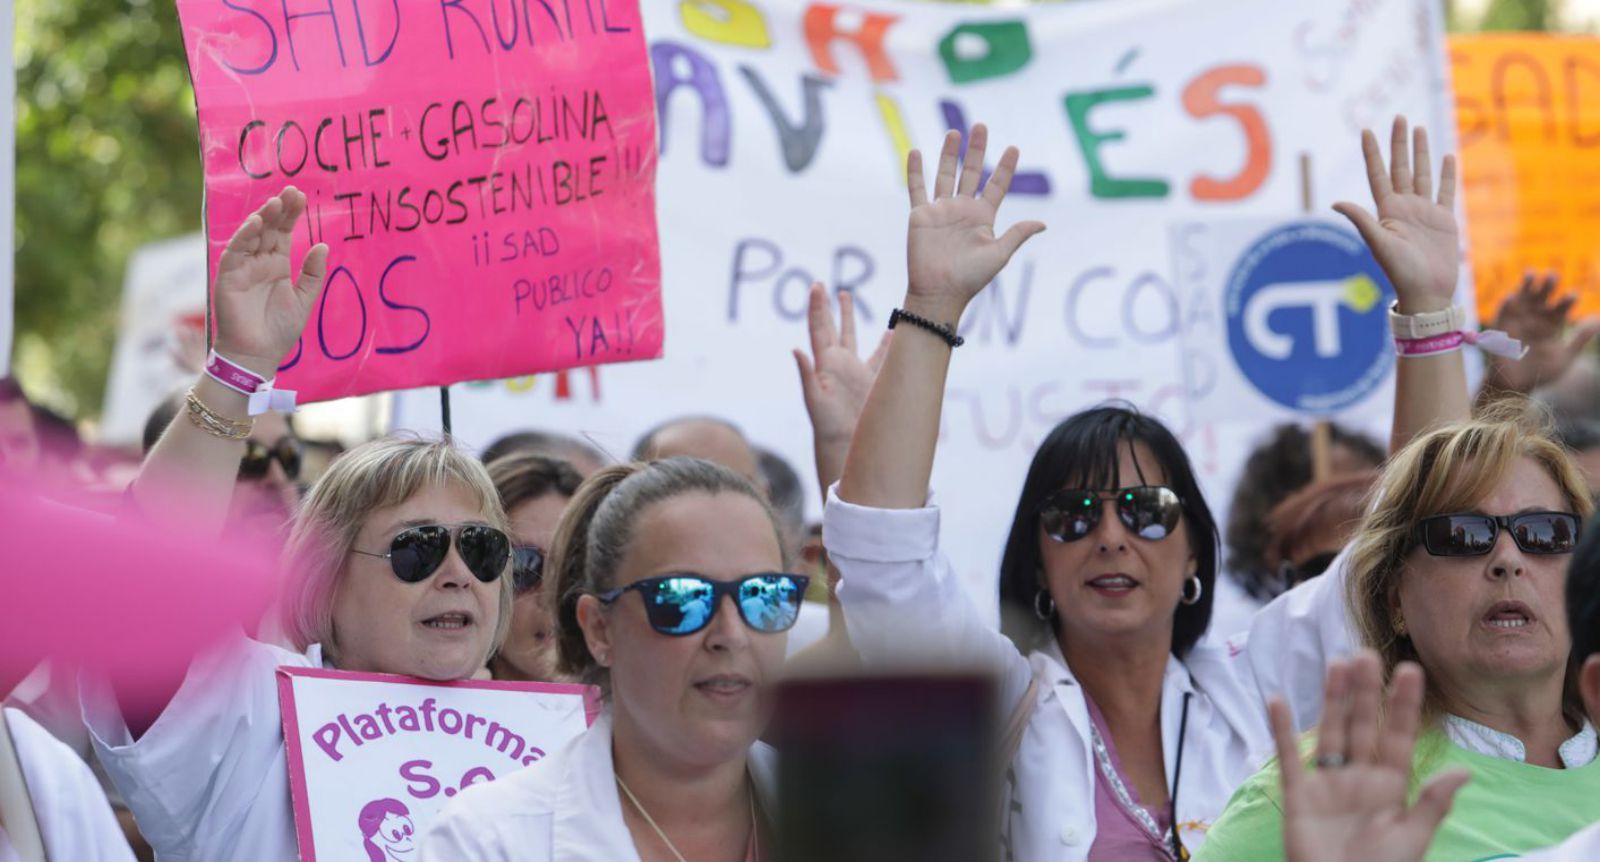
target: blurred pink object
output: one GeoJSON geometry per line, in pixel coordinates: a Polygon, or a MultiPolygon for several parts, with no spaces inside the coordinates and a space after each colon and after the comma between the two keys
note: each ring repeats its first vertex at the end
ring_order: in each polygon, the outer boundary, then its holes
{"type": "Polygon", "coordinates": [[[110,673],[126,690],[137,691],[144,679],[154,685],[187,667],[195,654],[230,633],[253,630],[276,597],[278,545],[268,538],[197,539],[148,524],[130,509],[121,519],[38,495],[14,475],[0,475],[0,536],[4,536],[0,584],[0,694],[7,690],[41,660],[54,656],[110,673]]]}

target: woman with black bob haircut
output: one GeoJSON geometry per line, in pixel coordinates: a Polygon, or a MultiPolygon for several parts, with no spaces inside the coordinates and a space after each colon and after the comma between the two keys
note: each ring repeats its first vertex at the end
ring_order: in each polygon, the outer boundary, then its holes
{"type": "Polygon", "coordinates": [[[1132,407],[1107,405],[1080,412],[1057,424],[1035,453],[1023,486],[1002,559],[999,583],[1003,630],[1023,650],[1037,649],[1056,635],[1053,630],[1061,612],[1041,586],[1039,574],[1044,568],[1039,531],[1040,513],[1058,502],[1062,490],[1073,488],[1103,489],[1153,486],[1137,453],[1142,449],[1154,457],[1154,473],[1167,476],[1165,486],[1175,496],[1196,566],[1184,585],[1185,596],[1198,596],[1192,603],[1181,599],[1173,617],[1171,654],[1182,659],[1207,631],[1212,613],[1214,588],[1218,572],[1218,526],[1203,496],[1186,451],[1164,424],[1132,407]],[[1126,482],[1118,473],[1121,452],[1132,454],[1135,472],[1126,482]],[[1040,618],[1040,609],[1049,610],[1048,618],[1040,618]]]}
{"type": "MultiPolygon", "coordinates": [[[[1071,862],[1187,860],[1237,789],[1273,752],[1264,698],[1283,694],[1298,731],[1319,721],[1325,664],[1353,650],[1343,597],[1346,571],[1340,564],[1256,612],[1247,638],[1207,639],[1219,557],[1218,529],[1181,444],[1161,422],[1124,406],[1101,406],[1072,416],[1056,427],[1035,455],[1017,506],[999,573],[1003,634],[990,627],[940,548],[940,513],[928,496],[949,365],[961,342],[956,328],[966,308],[1042,224],[1026,221],[997,236],[993,225],[1019,157],[1008,148],[985,187],[981,182],[987,133],[978,126],[960,166],[960,133],[947,135],[931,200],[917,152],[909,159],[908,289],[884,363],[860,413],[841,479],[829,495],[823,530],[829,558],[843,576],[839,594],[852,643],[868,667],[908,661],[993,669],[1008,716],[1001,858],[1071,862]]],[[[1395,424],[1397,446],[1442,415],[1441,394],[1466,389],[1436,362],[1401,364],[1395,424]]],[[[1423,296],[1410,280],[1397,280],[1401,314],[1411,314],[1423,296]]]]}

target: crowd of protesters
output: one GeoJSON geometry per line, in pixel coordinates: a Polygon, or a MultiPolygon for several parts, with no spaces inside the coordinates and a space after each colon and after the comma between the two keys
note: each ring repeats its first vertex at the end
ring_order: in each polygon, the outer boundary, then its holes
{"type": "MultiPolygon", "coordinates": [[[[1435,171],[1426,133],[1398,119],[1385,152],[1371,132],[1362,138],[1375,210],[1339,204],[1385,270],[1397,299],[1389,314],[1398,350],[1392,434],[1386,444],[1332,424],[1273,428],[1248,459],[1223,521],[1205,496],[1185,446],[1164,423],[1125,404],[1098,405],[1059,422],[1032,458],[1007,533],[995,537],[1000,628],[974,603],[940,548],[963,525],[942,520],[931,480],[948,369],[962,357],[956,323],[1043,223],[995,227],[1020,156],[1009,148],[985,181],[986,128],[946,137],[929,186],[921,153],[910,153],[907,290],[876,353],[860,355],[848,293],[835,314],[821,285],[810,294],[810,351],[795,352],[826,515],[809,525],[797,471],[718,416],[664,417],[619,464],[580,437],[532,429],[500,439],[476,457],[450,440],[393,435],[350,448],[312,479],[289,417],[259,410],[210,368],[152,413],[136,478],[110,495],[107,516],[206,539],[264,531],[280,544],[282,591],[265,619],[135,680],[54,662],[0,683],[10,696],[0,731],[0,780],[14,751],[28,806],[0,796],[0,858],[107,859],[281,860],[299,855],[275,673],[282,666],[386,673],[431,680],[563,681],[593,686],[603,705],[590,729],[540,762],[457,794],[416,843],[422,860],[748,860],[785,857],[783,741],[772,734],[775,689],[792,674],[892,673],[906,667],[979,670],[995,682],[993,857],[1011,860],[1295,860],[1600,859],[1600,532],[1588,524],[1600,486],[1600,367],[1554,278],[1530,276],[1491,323],[1526,349],[1492,354],[1479,392],[1469,391],[1463,348],[1478,341],[1454,300],[1460,263],[1454,158],[1435,171]]],[[[220,256],[214,288],[214,353],[240,372],[266,380],[297,341],[327,276],[326,246],[289,258],[306,196],[288,187],[245,220],[220,256]]],[[[69,423],[31,404],[10,379],[0,384],[0,472],[54,486],[81,478],[83,454],[69,423]]]]}

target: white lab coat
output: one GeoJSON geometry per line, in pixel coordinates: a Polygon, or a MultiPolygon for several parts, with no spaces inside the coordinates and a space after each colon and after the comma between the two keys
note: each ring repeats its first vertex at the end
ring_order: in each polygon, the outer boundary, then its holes
{"type": "MultiPolygon", "coordinates": [[[[1004,635],[985,624],[967,597],[947,559],[938,550],[939,510],[934,506],[908,510],[882,510],[846,504],[831,490],[824,517],[824,538],[829,557],[843,575],[839,594],[852,643],[868,664],[896,661],[913,649],[919,659],[971,665],[974,661],[997,670],[1008,714],[1023,700],[1031,680],[1038,679],[1037,700],[1008,774],[1009,805],[1002,818],[1005,858],[1027,862],[1083,862],[1095,840],[1095,767],[1086,699],[1055,643],[1024,657],[1004,635]]],[[[1274,749],[1263,696],[1280,692],[1289,698],[1301,725],[1313,723],[1319,714],[1325,661],[1350,651],[1352,642],[1342,604],[1342,560],[1325,575],[1276,600],[1257,615],[1248,637],[1197,645],[1183,661],[1170,657],[1165,677],[1160,719],[1167,776],[1173,775],[1185,694],[1191,694],[1181,776],[1176,791],[1181,840],[1192,850],[1203,843],[1206,829],[1218,818],[1234,790],[1261,766],[1274,749]],[[1249,643],[1263,643],[1267,649],[1250,651],[1249,643]]]]}
{"type": "Polygon", "coordinates": [[[216,860],[276,862],[298,858],[276,676],[278,666],[322,667],[321,646],[313,645],[304,654],[248,639],[241,634],[222,647],[204,654],[191,665],[180,688],[156,722],[135,742],[108,688],[88,679],[82,686],[85,724],[102,763],[161,862],[212,862],[216,860]]]}
{"type": "MultiPolygon", "coordinates": [[[[19,709],[6,708],[2,713],[12,738],[48,857],[53,862],[72,860],[93,860],[97,862],[133,862],[134,856],[97,780],[85,762],[74,752],[19,709]]],[[[18,858],[4,831],[0,827],[0,862],[9,862],[18,858]]]]}
{"type": "Polygon", "coordinates": [[[1600,859],[1600,823],[1578,833],[1556,847],[1527,854],[1522,857],[1522,862],[1593,862],[1600,859]]]}
{"type": "MultiPolygon", "coordinates": [[[[622,862],[639,862],[640,858],[623,817],[622,803],[614,776],[611,719],[609,709],[585,732],[557,752],[506,777],[467,788],[446,805],[422,839],[420,862],[622,862]]],[[[770,747],[758,742],[749,751],[749,768],[759,797],[768,811],[775,786],[776,756],[770,747]]]]}

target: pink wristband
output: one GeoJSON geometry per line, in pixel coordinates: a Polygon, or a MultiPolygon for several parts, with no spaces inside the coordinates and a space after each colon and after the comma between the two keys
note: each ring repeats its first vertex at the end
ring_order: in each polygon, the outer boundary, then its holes
{"type": "Polygon", "coordinates": [[[255,416],[271,411],[292,412],[295,406],[296,392],[274,389],[274,380],[264,380],[252,372],[238,365],[212,349],[208,357],[204,372],[221,384],[248,397],[248,415],[255,416]]]}
{"type": "Polygon", "coordinates": [[[1458,331],[1417,339],[1395,339],[1396,352],[1400,357],[1411,358],[1442,354],[1459,350],[1466,340],[1463,334],[1458,331]]]}
{"type": "Polygon", "coordinates": [[[260,387],[268,381],[241,367],[212,350],[209,354],[205,368],[207,374],[225,386],[248,396],[255,393],[260,387]]]}

